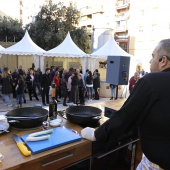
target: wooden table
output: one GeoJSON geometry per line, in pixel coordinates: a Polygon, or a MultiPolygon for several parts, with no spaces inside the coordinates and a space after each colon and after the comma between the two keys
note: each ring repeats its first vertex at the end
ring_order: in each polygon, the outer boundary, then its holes
{"type": "MultiPolygon", "coordinates": [[[[27,133],[33,133],[33,132],[42,130],[42,128],[37,128],[39,129],[31,130],[20,130],[10,129],[10,133],[4,133],[0,135],[0,153],[5,156],[3,160],[0,164],[0,170],[29,170],[48,170],[59,169],[59,168],[67,166],[78,161],[91,156],[92,154],[92,142],[88,140],[84,139],[80,141],[75,142],[55,148],[33,155],[26,157],[20,152],[11,134],[12,133],[16,133],[19,137],[27,133]]],[[[117,110],[121,107],[125,100],[126,99],[120,99],[112,101],[111,101],[100,104],[93,104],[93,106],[98,107],[108,107],[113,108],[117,110]]],[[[80,134],[82,127],[79,126],[71,123],[64,119],[63,118],[63,123],[62,125],[75,130],[80,134]]]]}
{"type": "MultiPolygon", "coordinates": [[[[24,135],[24,134],[42,130],[42,128],[39,128],[35,130],[17,130],[11,129],[9,133],[5,133],[0,135],[0,153],[5,156],[3,160],[0,164],[0,170],[15,170],[13,169],[21,170],[19,169],[25,170],[29,169],[36,170],[41,169],[46,169],[50,170],[63,167],[78,161],[84,158],[91,156],[91,141],[90,141],[83,139],[80,141],[75,142],[55,148],[33,155],[26,157],[20,152],[11,134],[11,133],[15,133],[19,136],[24,135]]],[[[74,124],[70,123],[65,120],[64,121],[63,125],[66,126],[71,129],[75,129],[80,135],[81,127],[74,124]]]]}

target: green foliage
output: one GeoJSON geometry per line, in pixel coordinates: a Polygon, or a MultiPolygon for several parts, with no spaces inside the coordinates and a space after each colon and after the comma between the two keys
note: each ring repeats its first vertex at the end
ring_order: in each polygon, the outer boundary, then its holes
{"type": "Polygon", "coordinates": [[[7,37],[7,41],[13,41],[17,42],[21,40],[24,34],[24,29],[23,31],[22,26],[18,21],[18,20],[10,18],[12,17],[6,16],[0,16],[0,41],[6,41],[6,37],[7,37]]]}
{"type": "Polygon", "coordinates": [[[35,18],[34,22],[27,25],[26,28],[28,31],[33,41],[42,48],[46,50],[49,50],[59,45],[64,39],[69,31],[73,40],[78,46],[80,48],[85,52],[90,52],[90,39],[87,34],[86,30],[78,28],[79,21],[80,17],[80,13],[76,8],[75,4],[70,3],[68,7],[64,6],[64,3],[60,2],[57,4],[53,4],[50,0],[48,5],[43,5],[40,11],[35,18]]]}

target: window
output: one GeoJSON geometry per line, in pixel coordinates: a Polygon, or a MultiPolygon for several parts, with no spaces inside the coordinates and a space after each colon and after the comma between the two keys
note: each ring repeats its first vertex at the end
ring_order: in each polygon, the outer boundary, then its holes
{"type": "Polygon", "coordinates": [[[142,16],[144,16],[144,10],[140,10],[141,17],[142,16]]]}
{"type": "Polygon", "coordinates": [[[139,32],[143,32],[143,26],[139,26],[139,32]]]}
{"type": "Polygon", "coordinates": [[[151,29],[152,32],[156,31],[157,25],[156,24],[152,24],[151,29]]]}

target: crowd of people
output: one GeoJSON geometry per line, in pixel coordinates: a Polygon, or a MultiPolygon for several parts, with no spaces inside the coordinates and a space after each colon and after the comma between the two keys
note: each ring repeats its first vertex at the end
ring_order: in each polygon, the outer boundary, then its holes
{"type": "Polygon", "coordinates": [[[11,101],[11,97],[16,98],[16,107],[18,108],[22,107],[23,103],[26,103],[27,100],[24,93],[28,93],[29,99],[31,102],[34,98],[39,101],[41,96],[42,105],[47,106],[50,101],[50,87],[54,82],[56,91],[56,97],[57,102],[61,102],[61,98],[63,97],[63,105],[67,107],[67,103],[73,102],[75,104],[85,105],[85,100],[87,97],[87,101],[95,100],[99,100],[100,76],[97,68],[93,73],[87,69],[85,74],[83,75],[80,69],[74,69],[71,67],[68,71],[63,68],[59,68],[54,66],[45,69],[43,74],[40,68],[34,69],[36,68],[29,68],[27,72],[20,66],[17,68],[15,68],[12,73],[7,66],[3,66],[3,69],[0,68],[0,83],[2,96],[4,100],[4,104],[8,106],[13,106],[11,101]]]}

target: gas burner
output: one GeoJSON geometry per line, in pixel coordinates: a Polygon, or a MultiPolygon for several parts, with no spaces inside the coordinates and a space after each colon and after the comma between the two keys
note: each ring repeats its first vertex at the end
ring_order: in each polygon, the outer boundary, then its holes
{"type": "Polygon", "coordinates": [[[65,110],[59,110],[61,111],[57,111],[57,114],[61,117],[67,120],[66,114],[65,110]]]}

